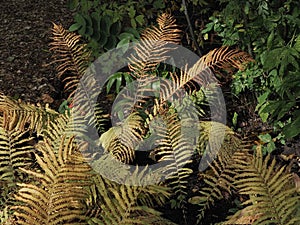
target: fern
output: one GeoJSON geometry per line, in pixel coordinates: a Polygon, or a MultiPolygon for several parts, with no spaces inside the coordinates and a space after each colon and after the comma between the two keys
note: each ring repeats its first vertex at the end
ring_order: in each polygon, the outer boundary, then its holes
{"type": "Polygon", "coordinates": [[[16,200],[24,203],[11,207],[15,210],[14,215],[18,224],[78,224],[86,219],[85,215],[86,205],[85,201],[88,196],[88,192],[85,187],[90,185],[90,168],[78,154],[72,138],[66,139],[62,136],[61,143],[58,150],[54,150],[50,142],[46,140],[40,143],[36,146],[37,150],[42,154],[41,157],[38,153],[34,154],[41,171],[34,171],[26,169],[21,170],[31,175],[37,179],[38,183],[32,183],[28,184],[24,183],[18,184],[21,188],[15,197],[16,200]]]}
{"type": "Polygon", "coordinates": [[[132,162],[135,157],[135,149],[140,141],[142,140],[142,135],[144,131],[143,126],[143,119],[138,113],[134,113],[129,116],[126,119],[120,126],[115,126],[111,128],[100,137],[100,141],[102,145],[105,150],[111,152],[115,157],[117,159],[122,162],[127,163],[132,162]]]}
{"type": "Polygon", "coordinates": [[[53,58],[54,58],[53,63],[59,63],[57,67],[58,77],[62,79],[65,83],[65,91],[70,92],[69,98],[73,97],[75,91],[80,79],[84,74],[89,65],[89,61],[90,53],[87,49],[85,44],[80,44],[80,40],[81,36],[67,31],[60,25],[53,24],[52,33],[53,35],[52,40],[53,40],[50,44],[51,48],[49,49],[54,52],[53,58]]]}
{"type": "Polygon", "coordinates": [[[201,172],[199,174],[200,179],[204,181],[205,185],[199,192],[199,197],[197,201],[192,204],[198,204],[201,208],[198,215],[198,222],[202,220],[205,215],[205,211],[211,207],[216,200],[224,199],[224,192],[231,194],[233,189],[235,189],[234,184],[234,177],[236,173],[234,166],[234,157],[242,147],[244,149],[243,143],[230,128],[220,123],[214,122],[200,122],[199,126],[200,130],[200,134],[198,142],[198,152],[202,157],[199,168],[201,172]],[[208,170],[202,171],[206,168],[208,164],[208,170]],[[225,140],[221,140],[223,136],[225,140]]]}
{"type": "Polygon", "coordinates": [[[154,155],[158,158],[158,162],[162,163],[164,165],[164,171],[166,179],[168,184],[172,189],[177,201],[173,202],[173,207],[183,207],[186,201],[187,191],[187,187],[188,179],[192,172],[192,170],[187,167],[190,162],[191,164],[191,158],[194,151],[194,147],[192,142],[189,139],[186,132],[182,132],[184,122],[179,120],[176,113],[166,113],[165,115],[161,115],[161,121],[153,128],[157,133],[158,139],[156,144],[157,146],[154,150],[154,155]]]}
{"type": "Polygon", "coordinates": [[[281,225],[299,224],[300,218],[298,210],[299,197],[296,193],[295,186],[293,185],[292,174],[287,174],[285,166],[279,167],[276,166],[276,159],[271,159],[271,155],[268,155],[264,160],[263,158],[261,149],[258,147],[256,150],[256,156],[246,159],[244,154],[237,158],[237,162],[235,166],[239,169],[237,176],[235,177],[236,181],[235,183],[241,194],[249,196],[249,200],[245,201],[242,205],[246,205],[244,216],[250,216],[255,217],[255,222],[252,224],[283,224],[281,225]]]}
{"type": "Polygon", "coordinates": [[[97,196],[96,202],[101,202],[100,207],[101,213],[97,219],[95,217],[93,220],[99,223],[96,224],[114,224],[118,225],[122,224],[126,225],[137,224],[152,224],[153,221],[167,221],[159,217],[160,213],[150,208],[156,205],[162,205],[167,197],[169,196],[168,189],[157,185],[131,185],[129,183],[136,184],[136,180],[141,183],[146,182],[148,175],[148,169],[139,170],[138,167],[130,176],[124,177],[121,184],[105,179],[100,176],[95,176],[95,189],[96,193],[92,196],[97,196]]]}
{"type": "Polygon", "coordinates": [[[54,119],[59,116],[59,113],[49,108],[47,104],[44,108],[40,105],[34,106],[36,105],[26,103],[19,101],[13,100],[13,99],[2,94],[0,94],[0,111],[2,114],[3,120],[2,118],[4,128],[7,130],[15,130],[24,131],[28,129],[32,132],[36,132],[38,136],[42,133],[42,129],[43,129],[54,119]]]}

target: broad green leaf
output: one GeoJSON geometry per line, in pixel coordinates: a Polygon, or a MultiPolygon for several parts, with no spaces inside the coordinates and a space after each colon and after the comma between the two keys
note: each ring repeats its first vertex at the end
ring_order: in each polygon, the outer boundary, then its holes
{"type": "Polygon", "coordinates": [[[69,28],[69,31],[72,32],[73,32],[81,28],[82,25],[78,23],[76,23],[72,24],[69,28]]]}
{"type": "Polygon", "coordinates": [[[289,124],[284,127],[283,132],[286,138],[292,138],[300,134],[300,116],[296,118],[297,119],[293,121],[289,124]]]}

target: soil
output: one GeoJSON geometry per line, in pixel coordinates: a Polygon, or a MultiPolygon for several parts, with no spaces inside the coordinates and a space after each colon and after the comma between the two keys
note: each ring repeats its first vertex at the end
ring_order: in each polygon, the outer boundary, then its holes
{"type": "Polygon", "coordinates": [[[55,65],[49,65],[51,62],[51,53],[49,50],[49,45],[51,34],[52,23],[62,24],[65,28],[69,27],[73,20],[72,13],[67,7],[67,0],[52,0],[48,1],[42,0],[11,0],[9,1],[1,1],[0,8],[0,87],[0,92],[17,99],[21,99],[27,102],[38,103],[51,103],[55,109],[60,103],[62,95],[61,93],[62,87],[61,82],[57,79],[55,65]]]}

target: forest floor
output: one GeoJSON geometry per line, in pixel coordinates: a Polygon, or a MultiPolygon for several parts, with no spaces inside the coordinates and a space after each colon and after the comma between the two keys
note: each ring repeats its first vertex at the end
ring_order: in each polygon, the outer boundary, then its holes
{"type": "Polygon", "coordinates": [[[49,103],[53,108],[57,108],[61,101],[62,95],[62,83],[57,79],[54,65],[49,65],[51,62],[51,54],[49,50],[49,45],[51,34],[52,23],[62,24],[65,28],[69,27],[73,19],[71,11],[67,9],[66,0],[53,0],[49,1],[39,0],[11,0],[7,1],[2,1],[0,5],[0,85],[0,92],[17,99],[21,99],[27,102],[36,103],[49,103]]]}

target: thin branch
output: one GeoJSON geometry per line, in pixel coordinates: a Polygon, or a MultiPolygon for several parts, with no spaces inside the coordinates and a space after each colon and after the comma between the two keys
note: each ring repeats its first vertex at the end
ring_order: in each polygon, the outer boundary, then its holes
{"type": "Polygon", "coordinates": [[[192,27],[190,19],[188,13],[186,2],[185,0],[182,0],[182,5],[184,8],[184,12],[188,25],[189,31],[191,35],[192,40],[194,43],[194,44],[196,47],[197,52],[200,57],[202,56],[202,53],[198,44],[195,38],[194,32],[192,27]]]}

